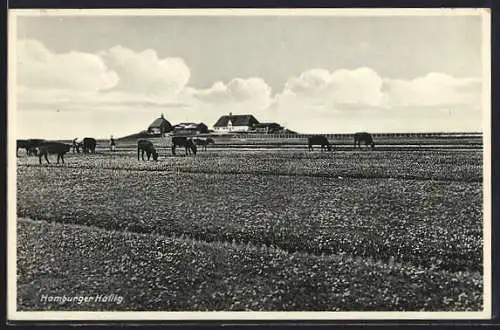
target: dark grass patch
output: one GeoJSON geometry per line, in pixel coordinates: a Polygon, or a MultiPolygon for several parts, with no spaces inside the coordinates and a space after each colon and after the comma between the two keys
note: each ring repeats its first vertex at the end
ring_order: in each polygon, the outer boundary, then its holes
{"type": "Polygon", "coordinates": [[[18,252],[18,308],[25,311],[44,310],[117,311],[309,311],[479,311],[482,307],[482,275],[476,272],[452,272],[421,268],[410,264],[375,261],[342,254],[321,257],[300,253],[288,253],[283,250],[250,244],[209,243],[183,238],[171,238],[157,235],[128,233],[56,223],[18,219],[18,252]],[[41,302],[41,295],[94,296],[100,294],[113,294],[124,297],[123,303],[70,303],[62,304],[41,302]]]}
{"type": "Polygon", "coordinates": [[[198,240],[211,241],[247,242],[258,245],[277,246],[288,251],[303,251],[315,254],[347,253],[354,256],[371,257],[387,260],[391,258],[413,264],[452,270],[482,270],[482,188],[480,183],[423,181],[336,179],[313,177],[262,176],[244,174],[234,175],[166,172],[110,171],[54,167],[23,167],[18,169],[18,215],[41,219],[138,232],[169,235],[185,235],[198,240]]]}
{"type": "MultiPolygon", "coordinates": [[[[189,173],[275,175],[301,176],[333,178],[341,177],[366,179],[371,178],[389,178],[398,179],[482,182],[483,178],[482,167],[482,154],[478,152],[446,152],[438,151],[416,152],[405,152],[401,151],[381,152],[360,151],[354,152],[316,153],[280,150],[279,152],[265,151],[250,151],[244,152],[222,151],[213,151],[201,153],[194,157],[164,155],[160,152],[160,160],[156,162],[145,162],[137,160],[137,155],[133,152],[117,154],[93,155],[86,156],[70,155],[65,165],[59,165],[61,167],[93,168],[159,171],[180,171],[189,173]]],[[[37,160],[23,158],[18,160],[19,166],[39,166],[37,160]]],[[[44,167],[57,165],[44,165],[44,167]]]]}

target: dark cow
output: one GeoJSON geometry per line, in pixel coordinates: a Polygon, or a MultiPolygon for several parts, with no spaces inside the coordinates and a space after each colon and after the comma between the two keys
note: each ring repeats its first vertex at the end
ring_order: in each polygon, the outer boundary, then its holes
{"type": "Polygon", "coordinates": [[[141,139],[137,141],[137,150],[138,160],[140,160],[140,156],[141,156],[143,161],[144,161],[144,152],[146,152],[147,158],[149,161],[151,156],[153,157],[153,160],[157,161],[158,159],[158,153],[155,148],[153,144],[153,143],[148,140],[142,139],[141,139]]]}
{"type": "Polygon", "coordinates": [[[206,151],[207,149],[207,145],[212,144],[213,144],[216,142],[213,140],[214,139],[209,137],[204,139],[200,138],[196,138],[192,141],[197,145],[200,146],[202,146],[202,150],[206,151]]]}
{"type": "Polygon", "coordinates": [[[95,139],[93,138],[85,137],[83,140],[83,153],[91,153],[95,154],[95,151],[97,143],[95,139]]]}
{"type": "Polygon", "coordinates": [[[192,139],[185,137],[176,136],[172,138],[172,154],[175,155],[175,151],[177,146],[186,148],[185,149],[186,155],[190,154],[191,151],[195,156],[197,152],[197,146],[193,143],[192,139]]]}
{"type": "Polygon", "coordinates": [[[39,164],[42,164],[42,155],[46,159],[47,163],[51,164],[48,158],[48,154],[57,154],[57,164],[59,164],[59,158],[64,165],[64,154],[71,150],[72,145],[59,142],[46,141],[48,142],[41,143],[38,147],[39,164]]]}
{"type": "Polygon", "coordinates": [[[354,147],[361,147],[361,142],[364,142],[366,146],[370,145],[372,149],[375,147],[375,143],[373,141],[372,135],[368,133],[364,132],[359,132],[354,134],[354,147]]]}
{"type": "Polygon", "coordinates": [[[321,147],[322,152],[326,149],[329,151],[333,150],[332,149],[331,145],[328,140],[324,135],[315,135],[317,136],[312,136],[308,137],[308,147],[309,151],[313,151],[313,145],[320,145],[321,147]]]}
{"type": "Polygon", "coordinates": [[[45,141],[46,140],[40,139],[28,139],[26,140],[17,140],[16,142],[17,148],[16,152],[16,156],[18,156],[18,151],[21,147],[21,149],[26,149],[27,153],[28,156],[33,155],[37,155],[37,151],[36,149],[41,143],[45,141]]]}
{"type": "Polygon", "coordinates": [[[19,149],[26,149],[27,154],[28,156],[32,154],[33,152],[31,145],[28,140],[19,140],[19,138],[16,142],[16,148],[17,146],[16,153],[16,157],[19,157],[18,153],[19,149]]]}

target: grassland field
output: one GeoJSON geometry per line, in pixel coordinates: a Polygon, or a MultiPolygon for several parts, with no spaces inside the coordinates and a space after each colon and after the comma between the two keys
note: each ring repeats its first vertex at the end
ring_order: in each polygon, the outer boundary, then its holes
{"type": "Polygon", "coordinates": [[[22,310],[176,310],[335,311],[476,311],[483,308],[483,226],[482,151],[479,145],[465,142],[457,147],[453,142],[442,148],[420,147],[410,151],[387,146],[373,151],[344,149],[333,152],[308,152],[304,147],[249,150],[212,146],[193,157],[173,156],[165,149],[161,149],[159,162],[139,162],[133,143],[118,145],[118,152],[109,152],[103,143],[93,155],[67,154],[65,165],[39,165],[37,157],[27,157],[21,151],[17,161],[17,212],[18,218],[17,263],[18,308],[22,310]],[[125,296],[122,304],[63,304],[40,302],[41,294],[90,295],[107,292],[125,296]]]}

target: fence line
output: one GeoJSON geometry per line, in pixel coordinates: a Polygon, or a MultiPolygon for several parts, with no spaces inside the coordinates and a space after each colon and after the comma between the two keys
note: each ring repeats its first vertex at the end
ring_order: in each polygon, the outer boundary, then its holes
{"type": "MultiPolygon", "coordinates": [[[[323,135],[330,139],[352,139],[355,134],[270,134],[248,133],[235,133],[231,134],[201,134],[196,136],[202,137],[206,137],[210,136],[219,139],[263,139],[267,140],[280,139],[306,139],[312,135],[323,135]]],[[[473,132],[462,132],[452,133],[430,132],[428,133],[372,133],[371,135],[375,138],[393,138],[397,137],[410,138],[429,138],[433,137],[438,138],[481,138],[483,133],[473,132]]]]}
{"type": "MultiPolygon", "coordinates": [[[[354,134],[263,134],[249,133],[217,134],[212,134],[189,135],[177,135],[175,136],[198,137],[202,138],[207,137],[213,137],[217,144],[231,144],[235,143],[239,144],[247,142],[251,144],[288,143],[294,144],[301,143],[305,143],[308,137],[312,135],[324,135],[331,141],[339,143],[349,143],[353,138],[354,134]]],[[[482,138],[482,133],[472,132],[444,133],[428,132],[430,133],[373,133],[374,140],[383,143],[384,139],[412,139],[450,139],[469,139],[478,140],[482,138]]],[[[158,136],[147,138],[157,146],[167,147],[171,147],[171,134],[164,137],[158,136]]]]}
{"type": "MultiPolygon", "coordinates": [[[[220,134],[206,133],[194,135],[176,134],[174,136],[197,137],[202,138],[211,137],[220,142],[228,141],[243,141],[247,140],[252,141],[264,140],[269,142],[283,140],[302,142],[312,135],[324,135],[330,140],[352,140],[354,135],[355,134],[276,134],[254,133],[236,133],[220,134]]],[[[482,133],[476,132],[453,132],[449,133],[441,132],[429,132],[427,133],[372,133],[374,140],[381,139],[406,138],[437,138],[478,139],[482,139],[482,133]]],[[[157,143],[169,145],[172,134],[164,137],[157,136],[146,138],[157,143]]]]}

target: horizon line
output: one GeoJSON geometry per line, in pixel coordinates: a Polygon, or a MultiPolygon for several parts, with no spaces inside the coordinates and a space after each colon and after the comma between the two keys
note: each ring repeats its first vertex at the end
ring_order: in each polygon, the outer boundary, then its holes
{"type": "MultiPolygon", "coordinates": [[[[373,131],[368,133],[375,135],[384,134],[390,135],[397,134],[451,134],[455,135],[462,134],[484,134],[484,131],[405,131],[373,132],[373,131]]],[[[298,132],[294,133],[285,133],[282,135],[352,135],[357,132],[351,133],[342,133],[328,132],[330,133],[322,132],[318,133],[304,132],[298,132]]],[[[204,133],[201,135],[211,134],[220,135],[243,134],[268,135],[279,135],[279,133],[275,134],[273,133],[269,134],[265,133],[234,132],[231,132],[220,134],[213,132],[209,133],[204,133]]],[[[131,135],[138,134],[142,132],[137,132],[117,137],[112,137],[116,140],[118,140],[129,137],[131,135]]],[[[75,138],[69,138],[59,137],[57,138],[44,138],[50,140],[66,140],[70,141],[75,138]]],[[[16,137],[16,139],[43,139],[43,137],[16,137]]],[[[93,137],[97,140],[110,140],[110,137],[93,137]]]]}

